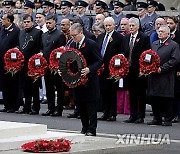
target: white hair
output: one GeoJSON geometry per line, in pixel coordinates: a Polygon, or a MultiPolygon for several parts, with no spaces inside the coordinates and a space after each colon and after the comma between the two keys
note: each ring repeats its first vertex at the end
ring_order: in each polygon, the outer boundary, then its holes
{"type": "Polygon", "coordinates": [[[161,25],[160,28],[164,28],[166,32],[168,32],[170,35],[170,28],[166,25],[161,25]]]}
{"type": "Polygon", "coordinates": [[[114,25],[115,23],[115,22],[113,18],[111,17],[107,17],[104,19],[104,23],[107,21],[109,21],[113,23],[114,25]]]}
{"type": "Polygon", "coordinates": [[[140,25],[139,19],[134,17],[133,17],[129,19],[129,23],[135,23],[135,25],[139,27],[140,25]]]}

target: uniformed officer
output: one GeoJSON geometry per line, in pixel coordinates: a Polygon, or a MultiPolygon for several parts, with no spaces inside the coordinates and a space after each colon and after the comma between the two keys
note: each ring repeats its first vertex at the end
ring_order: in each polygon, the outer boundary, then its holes
{"type": "Polygon", "coordinates": [[[14,2],[11,0],[6,0],[2,3],[3,9],[3,13],[1,15],[2,18],[3,14],[10,13],[10,14],[14,14],[14,12],[15,2],[14,2]]]}
{"type": "Polygon", "coordinates": [[[77,2],[76,0],[75,6],[77,7],[76,10],[78,18],[81,18],[83,22],[84,26],[85,29],[89,31],[91,29],[92,23],[92,18],[88,17],[85,13],[86,12],[86,8],[88,5],[88,3],[87,2],[82,0],[78,0],[77,2]]]}
{"type": "Polygon", "coordinates": [[[144,2],[137,2],[137,8],[139,19],[140,19],[141,27],[143,27],[146,23],[147,22],[146,19],[147,12],[148,4],[144,2]]]}
{"type": "Polygon", "coordinates": [[[57,29],[60,30],[61,30],[61,25],[60,24],[62,19],[69,18],[67,19],[71,19],[74,17],[72,16],[74,15],[70,14],[71,8],[73,5],[71,2],[63,0],[62,2],[61,0],[61,7],[60,5],[61,11],[62,14],[58,16],[57,23],[57,29]]]}
{"type": "Polygon", "coordinates": [[[103,14],[107,8],[108,7],[106,3],[100,0],[97,0],[95,3],[95,10],[96,14],[103,14]]]}
{"type": "Polygon", "coordinates": [[[114,15],[112,16],[115,22],[116,27],[115,28],[116,31],[120,31],[120,23],[122,18],[126,16],[122,13],[124,5],[123,3],[116,0],[114,3],[114,15]]]}
{"type": "Polygon", "coordinates": [[[158,3],[156,1],[152,1],[148,3],[148,13],[145,18],[144,21],[145,19],[145,23],[146,24],[142,25],[142,28],[145,34],[149,36],[150,36],[155,29],[155,20],[156,20],[158,16],[155,11],[157,6],[158,6],[158,3]]]}
{"type": "Polygon", "coordinates": [[[45,16],[49,15],[51,13],[51,9],[55,8],[54,7],[54,4],[49,1],[45,0],[47,1],[43,1],[42,4],[43,14],[44,12],[45,16]]]}
{"type": "Polygon", "coordinates": [[[42,4],[42,0],[34,0],[35,8],[36,9],[37,9],[41,8],[42,4]]]}

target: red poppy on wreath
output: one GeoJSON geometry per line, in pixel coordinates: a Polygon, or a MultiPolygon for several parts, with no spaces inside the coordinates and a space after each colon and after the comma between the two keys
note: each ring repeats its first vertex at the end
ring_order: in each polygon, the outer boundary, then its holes
{"type": "Polygon", "coordinates": [[[70,151],[71,147],[71,142],[68,140],[61,138],[60,139],[52,140],[38,140],[26,143],[21,146],[22,150],[26,152],[40,153],[47,152],[66,152],[70,151]]]}
{"type": "Polygon", "coordinates": [[[49,62],[49,68],[51,71],[52,74],[54,72],[55,75],[58,71],[59,67],[59,59],[62,54],[65,50],[65,48],[63,47],[59,47],[61,48],[57,48],[52,51],[50,55],[49,62]]]}
{"type": "Polygon", "coordinates": [[[136,42],[139,42],[140,40],[140,38],[136,39],[136,42]]]}
{"type": "Polygon", "coordinates": [[[159,66],[160,68],[160,58],[158,54],[154,51],[150,49],[145,51],[141,54],[139,61],[140,67],[140,76],[145,75],[145,76],[150,74],[153,73],[157,73],[158,71],[159,66]]]}
{"type": "Polygon", "coordinates": [[[34,78],[34,82],[40,77],[44,76],[47,71],[48,67],[47,61],[46,60],[43,56],[39,54],[36,54],[34,55],[29,59],[28,64],[28,76],[30,76],[33,80],[34,78]]]}
{"type": "Polygon", "coordinates": [[[112,42],[113,40],[112,36],[111,38],[110,36],[109,42],[112,42]]]}
{"type": "Polygon", "coordinates": [[[104,64],[101,65],[101,66],[97,71],[98,76],[100,76],[104,70],[104,64]]]}
{"type": "Polygon", "coordinates": [[[85,46],[85,43],[83,43],[81,47],[82,48],[86,47],[85,46]]]}
{"type": "Polygon", "coordinates": [[[87,66],[86,60],[85,59],[81,52],[79,50],[72,48],[66,48],[64,52],[62,54],[59,60],[60,60],[59,67],[61,74],[61,76],[65,84],[70,88],[74,88],[81,85],[85,85],[88,80],[87,76],[81,76],[81,70],[87,66]]]}
{"type": "Polygon", "coordinates": [[[21,51],[20,51],[16,48],[11,48],[13,49],[9,49],[5,54],[4,57],[4,61],[5,65],[4,68],[7,72],[12,74],[12,76],[18,72],[21,71],[22,67],[23,69],[24,63],[24,56],[21,51]]]}
{"type": "Polygon", "coordinates": [[[165,46],[168,46],[170,44],[167,42],[166,41],[165,46]]]}
{"type": "Polygon", "coordinates": [[[126,77],[128,75],[129,71],[129,64],[127,59],[123,54],[119,54],[114,56],[111,58],[109,65],[110,77],[111,78],[115,78],[113,77],[120,76],[122,78],[126,77]]]}

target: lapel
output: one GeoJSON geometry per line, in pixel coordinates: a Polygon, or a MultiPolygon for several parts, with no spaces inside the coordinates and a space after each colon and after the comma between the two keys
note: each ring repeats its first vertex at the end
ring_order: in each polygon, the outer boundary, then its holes
{"type": "MultiPolygon", "coordinates": [[[[138,34],[134,42],[133,51],[135,49],[141,38],[140,37],[140,33],[138,31],[138,34]]],[[[129,37],[129,39],[130,39],[130,38],[129,37]]]]}

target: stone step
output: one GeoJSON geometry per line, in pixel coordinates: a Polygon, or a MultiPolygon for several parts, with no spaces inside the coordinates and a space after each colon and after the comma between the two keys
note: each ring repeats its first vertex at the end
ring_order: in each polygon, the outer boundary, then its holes
{"type": "Polygon", "coordinates": [[[15,137],[22,136],[28,136],[32,135],[45,134],[47,131],[47,127],[46,125],[38,124],[21,123],[13,122],[0,121],[0,139],[15,137]]]}

